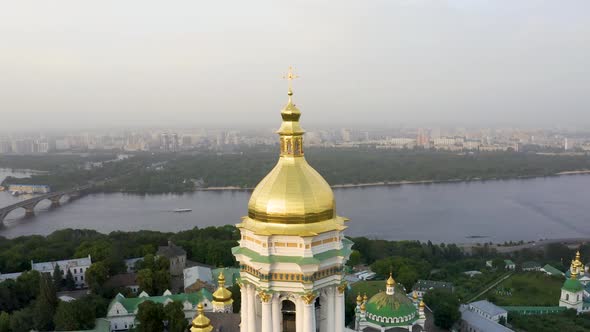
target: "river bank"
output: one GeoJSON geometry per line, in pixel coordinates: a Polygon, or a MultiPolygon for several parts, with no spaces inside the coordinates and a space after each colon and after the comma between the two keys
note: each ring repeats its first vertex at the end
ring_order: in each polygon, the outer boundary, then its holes
{"type": "MultiPolygon", "coordinates": [[[[391,182],[387,181],[356,184],[348,184],[332,185],[332,189],[360,188],[367,187],[382,187],[389,186],[412,185],[437,184],[450,183],[461,183],[495,181],[514,180],[531,179],[552,177],[572,175],[586,175],[590,174],[590,170],[578,170],[574,171],[565,171],[556,173],[552,175],[540,176],[521,176],[517,177],[495,178],[483,179],[485,178],[461,179],[435,180],[400,181],[393,181],[391,182]]],[[[225,186],[227,187],[214,187],[196,188],[195,191],[251,191],[255,189],[251,187],[225,186]]]]}

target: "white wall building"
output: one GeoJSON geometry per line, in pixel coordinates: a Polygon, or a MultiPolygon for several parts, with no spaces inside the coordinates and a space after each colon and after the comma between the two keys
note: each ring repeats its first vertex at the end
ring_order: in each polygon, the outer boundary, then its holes
{"type": "Polygon", "coordinates": [[[87,287],[85,278],[85,274],[86,270],[90,267],[92,263],[90,254],[88,257],[75,259],[46,262],[35,263],[31,260],[31,268],[41,273],[46,273],[53,274],[56,265],[58,265],[62,272],[62,276],[65,280],[68,270],[72,273],[77,288],[83,288],[87,287]]]}

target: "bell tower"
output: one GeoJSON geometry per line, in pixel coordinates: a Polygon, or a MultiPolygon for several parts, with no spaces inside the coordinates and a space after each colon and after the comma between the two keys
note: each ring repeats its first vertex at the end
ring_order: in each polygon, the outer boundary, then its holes
{"type": "Polygon", "coordinates": [[[299,123],[301,113],[293,102],[292,80],[297,78],[290,67],[286,78],[289,84],[287,105],[281,111],[282,123],[279,130],[280,153],[277,164],[257,186],[253,192],[248,205],[248,213],[237,226],[241,234],[240,245],[232,249],[240,266],[241,304],[241,332],[278,332],[283,331],[306,332],[339,332],[344,330],[344,293],[346,286],[344,279],[344,266],[351,253],[352,242],[344,237],[345,223],[347,219],[336,214],[334,195],[331,188],[321,175],[308,164],[304,156],[303,137],[304,132],[299,123]]]}

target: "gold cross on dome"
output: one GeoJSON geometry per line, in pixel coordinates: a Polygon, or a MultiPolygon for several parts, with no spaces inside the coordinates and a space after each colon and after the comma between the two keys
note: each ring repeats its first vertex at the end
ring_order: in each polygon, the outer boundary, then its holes
{"type": "Polygon", "coordinates": [[[290,66],[288,70],[288,73],[282,78],[288,80],[289,87],[289,91],[291,91],[292,87],[292,80],[293,80],[300,77],[296,75],[293,72],[293,68],[290,66]]]}

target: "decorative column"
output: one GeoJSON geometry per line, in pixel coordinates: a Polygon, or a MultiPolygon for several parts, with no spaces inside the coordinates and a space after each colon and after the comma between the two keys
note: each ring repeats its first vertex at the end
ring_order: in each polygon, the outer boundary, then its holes
{"type": "Polygon", "coordinates": [[[241,315],[240,332],[248,332],[248,308],[249,310],[248,301],[248,285],[246,284],[241,284],[240,290],[241,294],[241,311],[240,313],[241,315]]]}
{"type": "Polygon", "coordinates": [[[316,294],[309,292],[302,296],[301,297],[303,304],[304,312],[303,317],[304,315],[303,324],[303,332],[316,332],[316,325],[315,304],[316,294]]]}
{"type": "Polygon", "coordinates": [[[280,299],[280,295],[279,293],[275,293],[272,299],[272,330],[275,331],[282,331],[281,320],[282,322],[281,304],[280,299]]]}
{"type": "Polygon", "coordinates": [[[256,306],[255,299],[255,289],[253,285],[248,285],[248,302],[247,300],[248,308],[248,332],[251,332],[256,331],[256,315],[255,304],[256,306]]]}
{"type": "Polygon", "coordinates": [[[335,311],[336,291],[335,287],[328,287],[326,290],[326,297],[327,301],[326,306],[327,307],[326,312],[327,313],[326,320],[326,325],[325,325],[327,328],[326,332],[335,332],[335,311]]]}
{"type": "Polygon", "coordinates": [[[262,303],[261,332],[273,332],[272,307],[271,298],[272,300],[272,294],[268,293],[264,291],[258,291],[258,295],[262,303]]]}
{"type": "Polygon", "coordinates": [[[334,320],[335,324],[335,331],[337,332],[344,331],[344,293],[347,286],[345,282],[337,287],[337,290],[335,296],[335,316],[334,320]]]}
{"type": "Polygon", "coordinates": [[[296,307],[296,332],[302,332],[303,330],[304,311],[303,308],[303,302],[298,296],[295,301],[294,300],[296,307]]]}

